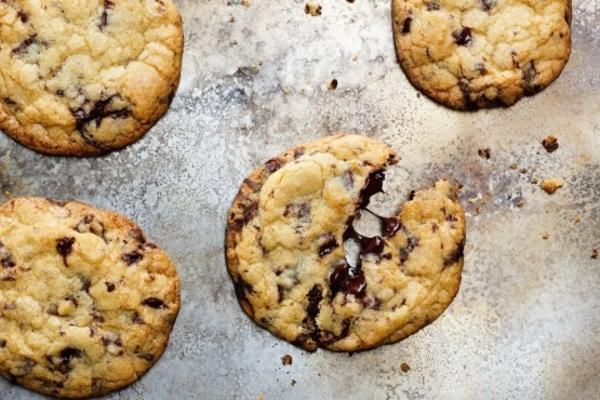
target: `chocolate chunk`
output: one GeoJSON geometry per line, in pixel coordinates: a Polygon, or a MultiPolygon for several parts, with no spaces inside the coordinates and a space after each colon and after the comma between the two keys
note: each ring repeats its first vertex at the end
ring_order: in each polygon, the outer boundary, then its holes
{"type": "Polygon", "coordinates": [[[365,238],[363,237],[360,243],[361,245],[361,249],[360,253],[364,255],[371,254],[380,255],[383,251],[385,243],[380,237],[365,238]]]}
{"type": "Polygon", "coordinates": [[[464,241],[460,243],[459,243],[457,247],[444,261],[444,267],[448,267],[451,266],[460,260],[464,255],[464,241]]]}
{"type": "Polygon", "coordinates": [[[274,173],[282,167],[284,163],[284,161],[280,159],[271,159],[265,163],[266,168],[270,173],[274,173]]]}
{"type": "Polygon", "coordinates": [[[0,241],[0,264],[3,268],[7,269],[9,268],[13,268],[17,265],[16,264],[13,259],[11,254],[5,246],[0,241]]]}
{"type": "Polygon", "coordinates": [[[402,228],[402,223],[395,218],[393,217],[386,218],[384,217],[380,217],[382,223],[382,227],[383,233],[385,237],[390,237],[394,235],[398,230],[402,228]]]}
{"type": "Polygon", "coordinates": [[[484,63],[479,62],[474,65],[474,69],[480,73],[482,75],[488,74],[486,73],[488,72],[487,70],[484,63]]]}
{"type": "Polygon", "coordinates": [[[489,160],[491,157],[491,152],[490,148],[486,148],[484,149],[479,149],[478,151],[478,155],[482,158],[489,160]]]}
{"type": "Polygon", "coordinates": [[[555,151],[559,148],[558,140],[555,136],[551,135],[550,135],[543,139],[542,144],[548,153],[551,153],[555,151]]]}
{"type": "Polygon", "coordinates": [[[310,204],[304,202],[301,203],[295,203],[289,204],[284,208],[283,216],[287,217],[291,216],[297,219],[307,221],[310,217],[310,204]]]}
{"type": "Polygon", "coordinates": [[[17,14],[22,23],[27,23],[29,19],[29,15],[25,12],[23,11],[19,11],[17,14]]]}
{"type": "Polygon", "coordinates": [[[165,303],[161,300],[157,298],[153,297],[149,297],[151,298],[147,298],[141,303],[144,305],[152,308],[159,309],[166,309],[167,307],[165,303]]]}
{"type": "Polygon", "coordinates": [[[11,106],[16,106],[17,104],[18,103],[11,98],[9,97],[4,97],[3,100],[6,105],[11,106]]]}
{"type": "Polygon", "coordinates": [[[494,0],[481,0],[482,2],[482,7],[484,10],[489,12],[494,4],[494,0]]]}
{"type": "Polygon", "coordinates": [[[433,11],[438,10],[440,9],[440,5],[438,1],[429,1],[425,3],[426,5],[426,9],[429,11],[433,11]]]}
{"type": "Polygon", "coordinates": [[[96,219],[94,215],[86,215],[77,225],[74,229],[81,233],[92,233],[97,236],[101,237],[106,242],[105,233],[105,228],[104,224],[100,221],[96,219]]]}
{"type": "Polygon", "coordinates": [[[258,203],[248,197],[243,197],[240,201],[238,206],[240,210],[237,212],[232,212],[229,217],[230,224],[232,230],[237,231],[241,230],[247,223],[255,217],[258,211],[258,203]]]}
{"type": "Polygon", "coordinates": [[[0,348],[4,348],[6,346],[7,342],[6,340],[2,339],[0,339],[0,348]]]}
{"type": "Polygon", "coordinates": [[[338,86],[338,80],[336,79],[334,79],[329,83],[328,88],[330,90],[336,90],[338,86]]]}
{"type": "Polygon", "coordinates": [[[366,290],[366,282],[364,272],[360,269],[356,270],[349,265],[345,260],[335,267],[334,272],[329,276],[330,284],[331,298],[335,297],[338,292],[342,292],[348,294],[352,294],[358,297],[364,297],[366,290]]]}
{"type": "Polygon", "coordinates": [[[71,111],[76,121],[76,127],[84,140],[89,144],[97,147],[101,145],[88,135],[88,125],[94,121],[97,129],[100,127],[103,120],[107,118],[120,119],[124,119],[130,116],[130,110],[126,108],[120,109],[111,109],[111,103],[114,98],[120,98],[119,96],[115,95],[104,99],[99,100],[94,103],[87,102],[81,107],[71,111]]]}
{"type": "Polygon", "coordinates": [[[330,233],[323,236],[325,241],[319,248],[319,255],[321,258],[330,253],[338,246],[338,244],[334,236],[330,233]]]}
{"type": "Polygon", "coordinates": [[[89,289],[91,285],[91,281],[88,278],[81,276],[80,275],[79,279],[81,283],[82,287],[80,288],[87,293],[89,293],[89,289]]]}
{"type": "Polygon", "coordinates": [[[100,21],[98,25],[98,27],[99,27],[101,31],[108,23],[108,10],[112,9],[114,6],[114,2],[110,0],[104,0],[103,7],[104,8],[102,13],[100,17],[100,21]]]}
{"type": "Polygon", "coordinates": [[[145,360],[149,362],[150,362],[154,361],[155,357],[153,354],[147,353],[138,353],[140,354],[136,354],[136,356],[145,360]]]}
{"type": "Polygon", "coordinates": [[[279,303],[283,301],[285,294],[286,290],[284,286],[279,284],[277,285],[278,295],[278,301],[279,303]]]}
{"type": "Polygon", "coordinates": [[[313,286],[310,290],[307,295],[308,300],[308,304],[306,310],[307,315],[310,320],[314,321],[318,315],[320,310],[319,305],[323,298],[322,294],[323,290],[321,286],[317,284],[313,286]]]}
{"type": "Polygon", "coordinates": [[[360,200],[360,208],[365,208],[369,203],[372,196],[383,191],[383,182],[385,178],[385,174],[383,170],[379,170],[371,173],[368,177],[361,191],[359,196],[360,200]]]}
{"type": "Polygon", "coordinates": [[[134,312],[131,319],[134,324],[140,324],[140,325],[145,323],[145,322],[140,316],[138,312],[134,312]]]}
{"type": "Polygon", "coordinates": [[[412,19],[411,17],[407,17],[404,21],[402,25],[402,34],[407,34],[410,32],[411,28],[412,19]]]}
{"type": "Polygon", "coordinates": [[[400,249],[400,262],[403,263],[408,259],[410,254],[419,244],[419,239],[414,237],[408,239],[407,244],[404,248],[400,249]]]}
{"type": "Polygon", "coordinates": [[[70,365],[71,361],[76,358],[81,358],[82,354],[81,350],[71,347],[67,347],[60,351],[57,356],[47,357],[48,360],[60,373],[65,374],[69,373],[73,369],[70,365]]]}
{"type": "Polygon", "coordinates": [[[471,44],[472,40],[471,32],[471,28],[467,27],[463,27],[460,31],[457,31],[453,32],[453,37],[455,38],[455,42],[459,45],[464,46],[468,46],[471,44]]]}
{"type": "Polygon", "coordinates": [[[72,251],[73,244],[75,243],[75,238],[73,237],[63,237],[65,238],[58,239],[56,243],[56,249],[57,251],[63,258],[64,265],[67,266],[67,258],[68,256],[72,251]]]}
{"type": "Polygon", "coordinates": [[[17,46],[17,47],[13,48],[11,53],[13,56],[16,55],[21,55],[26,53],[28,49],[36,40],[37,34],[33,34],[26,39],[17,46]]]}
{"type": "Polygon", "coordinates": [[[111,282],[105,282],[106,288],[109,293],[114,291],[116,288],[115,284],[111,282]]]}
{"type": "Polygon", "coordinates": [[[129,266],[134,264],[137,263],[143,259],[143,254],[137,250],[133,250],[135,251],[129,253],[125,253],[121,255],[121,259],[129,266]]]}
{"type": "Polygon", "coordinates": [[[291,365],[292,365],[293,361],[293,359],[291,355],[287,354],[282,357],[281,356],[282,365],[286,366],[291,365]]]}
{"type": "Polygon", "coordinates": [[[145,244],[147,240],[141,229],[137,228],[133,229],[132,228],[129,232],[129,237],[130,235],[133,239],[142,244],[145,244]]]}
{"type": "Polygon", "coordinates": [[[534,59],[525,65],[522,70],[522,77],[524,84],[525,91],[529,94],[533,94],[539,91],[539,85],[535,83],[538,73],[536,69],[535,63],[534,59]]]}

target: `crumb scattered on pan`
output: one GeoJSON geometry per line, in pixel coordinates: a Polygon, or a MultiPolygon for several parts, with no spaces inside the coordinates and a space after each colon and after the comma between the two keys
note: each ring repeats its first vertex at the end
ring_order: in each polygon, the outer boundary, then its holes
{"type": "Polygon", "coordinates": [[[580,215],[576,215],[575,218],[575,223],[580,223],[582,220],[582,216],[580,215]]]}
{"type": "Polygon", "coordinates": [[[538,178],[536,176],[532,176],[531,181],[532,184],[537,184],[538,182],[538,178]]]}
{"type": "Polygon", "coordinates": [[[295,379],[292,379],[291,384],[291,386],[295,386],[297,382],[296,381],[295,379]]]}
{"type": "Polygon", "coordinates": [[[265,400],[265,396],[262,394],[258,396],[257,400],[265,400]]]}
{"type": "Polygon", "coordinates": [[[310,14],[312,16],[317,16],[321,15],[322,9],[321,5],[318,4],[310,1],[306,3],[305,8],[305,12],[306,14],[310,14]]]}
{"type": "Polygon", "coordinates": [[[478,154],[481,158],[488,159],[488,161],[491,157],[491,150],[490,148],[486,148],[484,149],[480,149],[478,150],[478,154]]]}
{"type": "Polygon", "coordinates": [[[293,359],[291,355],[287,354],[282,357],[281,356],[282,365],[286,366],[288,365],[292,365],[293,361],[293,359]]]}
{"type": "Polygon", "coordinates": [[[354,3],[355,0],[347,0],[348,3],[354,3]]]}
{"type": "Polygon", "coordinates": [[[592,249],[591,259],[598,259],[598,251],[595,247],[594,249],[592,249]]]}
{"type": "Polygon", "coordinates": [[[523,167],[524,168],[520,168],[519,172],[523,174],[526,174],[528,171],[528,169],[523,167]]]}
{"type": "Polygon", "coordinates": [[[336,79],[334,79],[329,83],[328,88],[330,90],[336,90],[338,86],[338,80],[336,79]]]}
{"type": "Polygon", "coordinates": [[[560,178],[547,178],[542,181],[542,182],[540,186],[545,192],[549,194],[553,194],[555,192],[564,185],[564,181],[560,178]]]}
{"type": "Polygon", "coordinates": [[[252,4],[252,0],[242,0],[242,5],[247,6],[245,7],[250,7],[252,4]]]}
{"type": "Polygon", "coordinates": [[[11,192],[7,190],[7,191],[4,192],[4,196],[7,197],[7,198],[12,196],[12,193],[11,192]]]}
{"type": "Polygon", "coordinates": [[[517,170],[519,167],[517,163],[512,163],[509,167],[511,168],[509,169],[517,170]]]}
{"type": "Polygon", "coordinates": [[[542,239],[547,240],[551,237],[550,236],[548,233],[544,233],[542,237],[542,239]]]}
{"type": "Polygon", "coordinates": [[[401,363],[400,367],[403,372],[408,372],[410,369],[410,365],[408,363],[404,362],[402,363],[401,363]]]}
{"type": "Polygon", "coordinates": [[[558,139],[553,135],[548,135],[547,137],[543,139],[542,144],[548,153],[551,153],[555,151],[559,148],[558,139]]]}

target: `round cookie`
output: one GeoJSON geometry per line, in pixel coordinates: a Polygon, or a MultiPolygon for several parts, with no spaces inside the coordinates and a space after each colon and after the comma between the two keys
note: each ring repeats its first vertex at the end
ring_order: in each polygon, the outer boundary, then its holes
{"type": "Polygon", "coordinates": [[[451,302],[458,291],[463,263],[465,232],[464,212],[456,198],[457,188],[448,181],[439,181],[434,187],[418,191],[393,217],[380,217],[381,231],[379,236],[367,237],[360,234],[353,223],[368,206],[370,197],[382,189],[385,169],[399,160],[390,147],[373,139],[356,135],[336,135],[294,148],[268,161],[246,178],[231,208],[226,232],[226,261],[241,307],[257,323],[283,339],[311,351],[321,347],[336,351],[358,351],[401,340],[437,318],[451,302]],[[344,249],[351,244],[360,248],[360,256],[353,262],[344,249]]]}
{"type": "Polygon", "coordinates": [[[65,398],[81,398],[101,395],[124,387],[139,379],[158,359],[164,351],[180,305],[178,277],[174,266],[165,252],[146,240],[140,228],[123,216],[76,202],[61,203],[39,198],[16,198],[0,206],[0,374],[13,382],[46,395],[65,398]]]}
{"type": "Polygon", "coordinates": [[[145,134],[167,111],[179,83],[183,45],[182,23],[180,14],[171,0],[124,1],[104,0],[59,0],[45,3],[43,8],[34,0],[0,1],[0,129],[23,145],[42,153],[54,155],[90,156],[110,152],[132,143],[145,134]]]}
{"type": "Polygon", "coordinates": [[[392,20],[397,54],[403,69],[413,85],[435,100],[449,107],[463,110],[512,105],[525,95],[532,95],[544,89],[559,76],[570,56],[571,44],[571,0],[392,0],[392,20]]]}

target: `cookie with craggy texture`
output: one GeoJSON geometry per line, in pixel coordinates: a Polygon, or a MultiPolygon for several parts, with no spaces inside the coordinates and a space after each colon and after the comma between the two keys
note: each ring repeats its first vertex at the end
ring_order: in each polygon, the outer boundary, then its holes
{"type": "Polygon", "coordinates": [[[368,349],[405,338],[438,317],[456,295],[461,277],[465,236],[464,212],[456,197],[457,187],[448,181],[439,181],[433,187],[417,191],[392,217],[378,217],[381,227],[379,236],[368,237],[358,232],[354,222],[368,206],[370,197],[382,190],[386,168],[396,163],[399,158],[390,147],[373,139],[356,135],[336,135],[290,149],[252,172],[245,180],[230,210],[226,236],[226,261],[241,307],[256,323],[289,342],[311,351],[321,347],[336,351],[354,351],[368,349]],[[345,245],[358,247],[358,257],[353,261],[346,255],[345,245]]]}
{"type": "Polygon", "coordinates": [[[435,100],[447,106],[460,110],[512,105],[525,95],[532,95],[544,89],[559,76],[570,56],[571,44],[571,0],[392,0],[392,16],[396,50],[402,67],[412,84],[435,100]]]}
{"type": "Polygon", "coordinates": [[[0,129],[21,144],[39,152],[55,155],[90,156],[106,153],[123,147],[136,141],[156,123],[167,110],[179,83],[183,45],[182,23],[180,14],[171,0],[120,1],[112,0],[62,0],[41,2],[30,0],[0,1],[0,129]]]}
{"type": "Polygon", "coordinates": [[[40,198],[16,198],[0,206],[0,375],[13,382],[46,395],[65,398],[80,398],[104,394],[121,388],[139,379],[158,359],[164,351],[180,305],[179,282],[175,268],[166,253],[146,239],[140,228],[123,216],[76,202],[59,203],[40,198]]]}

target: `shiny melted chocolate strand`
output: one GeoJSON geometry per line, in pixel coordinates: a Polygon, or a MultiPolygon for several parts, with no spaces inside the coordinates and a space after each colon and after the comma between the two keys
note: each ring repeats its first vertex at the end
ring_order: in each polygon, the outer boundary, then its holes
{"type": "Polygon", "coordinates": [[[355,268],[353,267],[345,261],[344,261],[337,265],[330,277],[330,282],[331,298],[335,297],[338,292],[342,292],[348,294],[352,294],[362,299],[366,292],[366,279],[360,265],[355,268]]]}

